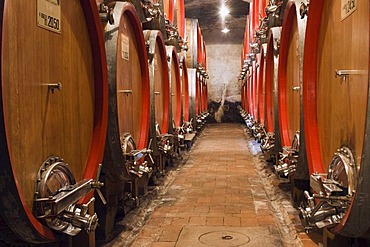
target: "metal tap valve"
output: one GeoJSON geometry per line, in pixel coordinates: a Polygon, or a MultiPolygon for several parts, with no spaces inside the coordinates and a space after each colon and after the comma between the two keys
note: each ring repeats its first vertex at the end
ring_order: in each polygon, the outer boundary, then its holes
{"type": "Polygon", "coordinates": [[[330,164],[328,174],[312,174],[310,178],[310,185],[314,193],[311,197],[307,191],[305,194],[307,201],[305,205],[302,204],[300,208],[300,215],[301,221],[307,232],[313,228],[333,227],[343,219],[355,193],[355,188],[358,179],[357,174],[357,170],[351,150],[346,147],[341,147],[335,154],[330,164]]]}

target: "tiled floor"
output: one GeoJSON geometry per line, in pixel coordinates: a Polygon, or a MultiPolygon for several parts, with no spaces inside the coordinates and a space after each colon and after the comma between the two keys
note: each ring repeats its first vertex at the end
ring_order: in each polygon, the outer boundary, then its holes
{"type": "MultiPolygon", "coordinates": [[[[281,246],[319,246],[311,239],[312,236],[305,234],[299,224],[296,210],[291,205],[288,198],[289,193],[283,191],[277,192],[280,182],[265,170],[266,163],[262,161],[257,150],[257,145],[245,135],[243,127],[239,124],[211,124],[206,127],[201,135],[197,140],[190,153],[190,158],[176,171],[176,175],[164,188],[159,194],[158,202],[132,243],[133,247],[155,246],[168,247],[176,246],[184,226],[201,226],[233,228],[256,227],[266,228],[269,233],[265,236],[277,239],[281,246]]],[[[111,242],[111,246],[122,246],[120,241],[111,242]]]]}

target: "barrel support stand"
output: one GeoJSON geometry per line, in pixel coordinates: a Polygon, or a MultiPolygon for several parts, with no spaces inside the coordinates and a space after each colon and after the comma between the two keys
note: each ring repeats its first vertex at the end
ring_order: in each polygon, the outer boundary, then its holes
{"type": "MultiPolygon", "coordinates": [[[[88,233],[85,231],[81,231],[78,235],[73,237],[69,236],[68,239],[69,241],[68,246],[74,247],[72,246],[87,247],[95,247],[95,231],[90,231],[92,232],[88,233]]],[[[92,215],[95,213],[94,206],[94,202],[93,202],[89,205],[88,212],[91,216],[92,215]]]]}

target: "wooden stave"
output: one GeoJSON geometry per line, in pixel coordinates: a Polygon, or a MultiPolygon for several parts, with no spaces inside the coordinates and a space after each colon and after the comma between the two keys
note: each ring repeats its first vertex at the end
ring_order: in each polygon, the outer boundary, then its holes
{"type": "Polygon", "coordinates": [[[255,120],[258,121],[259,118],[258,113],[259,102],[258,99],[258,77],[257,77],[259,69],[259,58],[257,54],[256,56],[256,60],[253,62],[252,67],[253,74],[252,75],[252,102],[253,100],[252,114],[255,120]]]}
{"type": "MultiPolygon", "coordinates": [[[[105,134],[107,126],[107,80],[106,61],[104,51],[104,47],[100,25],[100,19],[96,12],[96,1],[81,1],[81,5],[84,17],[87,24],[87,29],[90,35],[91,47],[98,52],[92,52],[93,60],[93,70],[95,73],[95,98],[96,96],[95,106],[94,129],[93,140],[90,145],[90,152],[83,178],[95,178],[98,165],[102,161],[105,141],[105,134]]],[[[10,241],[12,237],[18,238],[31,243],[44,243],[54,241],[57,237],[48,227],[44,226],[36,220],[27,206],[23,195],[19,193],[19,183],[15,177],[11,167],[11,159],[9,155],[3,153],[1,162],[3,166],[1,177],[3,178],[3,182],[8,181],[8,184],[3,183],[6,187],[6,191],[2,193],[1,208],[2,217],[11,229],[15,236],[6,236],[10,241]],[[10,211],[18,207],[17,215],[5,212],[7,206],[3,204],[5,200],[12,200],[10,211]]],[[[0,132],[3,140],[6,138],[6,134],[3,111],[1,111],[2,127],[0,132]]],[[[5,142],[1,142],[2,147],[1,150],[9,153],[9,147],[5,142]]],[[[3,23],[4,2],[1,6],[1,20],[3,23]]]]}
{"type": "Polygon", "coordinates": [[[292,91],[292,86],[298,87],[302,88],[303,60],[303,54],[306,22],[307,18],[301,18],[299,14],[299,8],[294,1],[290,1],[287,5],[282,29],[280,46],[278,72],[278,82],[279,92],[278,99],[279,117],[278,115],[281,137],[281,142],[283,146],[290,146],[297,130],[301,131],[301,116],[303,119],[303,113],[300,108],[302,100],[301,95],[301,90],[297,91],[292,91]],[[288,108],[291,104],[295,104],[294,110],[288,108]],[[292,58],[292,53],[297,53],[295,57],[292,58]],[[292,69],[295,71],[292,80],[292,69]]]}
{"type": "Polygon", "coordinates": [[[176,127],[181,126],[181,87],[180,68],[179,59],[176,50],[175,46],[166,46],[168,62],[169,71],[170,79],[170,117],[169,128],[170,132],[173,132],[173,121],[176,127]]]}
{"type": "Polygon", "coordinates": [[[196,116],[200,115],[201,111],[201,84],[202,76],[198,70],[197,69],[196,84],[196,100],[195,98],[196,103],[196,107],[195,112],[196,112],[196,116]]]}
{"type": "Polygon", "coordinates": [[[199,21],[198,23],[197,30],[197,53],[198,51],[197,58],[197,63],[203,66],[204,59],[203,42],[203,38],[202,31],[199,25],[199,21]]]}
{"type": "Polygon", "coordinates": [[[174,23],[174,18],[175,4],[175,0],[163,0],[162,2],[164,14],[166,15],[166,19],[167,19],[172,23],[174,23]]]}
{"type": "Polygon", "coordinates": [[[247,58],[247,54],[249,53],[250,47],[250,20],[251,19],[247,18],[246,23],[244,34],[243,46],[242,55],[242,67],[244,64],[244,62],[247,58]]]}
{"type": "Polygon", "coordinates": [[[276,152],[282,148],[281,146],[280,137],[278,116],[279,114],[277,105],[278,89],[277,85],[278,71],[278,61],[279,57],[278,48],[278,42],[280,39],[281,31],[281,27],[274,27],[270,29],[268,37],[266,59],[266,73],[265,77],[266,81],[265,90],[266,121],[266,132],[275,132],[275,143],[274,152],[276,152]]]}
{"type": "Polygon", "coordinates": [[[182,99],[182,107],[183,121],[188,122],[190,121],[190,104],[189,83],[189,79],[188,70],[186,64],[185,57],[182,57],[181,62],[181,85],[182,91],[181,89],[182,99]]]}
{"type": "Polygon", "coordinates": [[[196,128],[197,124],[196,119],[197,114],[196,113],[196,92],[197,74],[197,70],[193,68],[187,68],[188,74],[189,95],[189,117],[192,122],[193,127],[196,128]]]}
{"type": "Polygon", "coordinates": [[[188,49],[185,53],[187,65],[187,68],[197,68],[198,58],[198,29],[199,25],[198,23],[198,19],[194,19],[186,18],[185,20],[186,24],[185,29],[185,37],[187,38],[188,44],[188,49]]]}
{"type": "MultiPolygon", "coordinates": [[[[130,3],[126,2],[121,3],[117,2],[115,8],[121,9],[119,21],[116,22],[119,29],[114,29],[112,25],[106,33],[107,41],[106,45],[107,57],[111,59],[109,69],[109,78],[110,84],[118,84],[117,97],[118,102],[116,112],[124,112],[122,116],[117,116],[119,133],[121,136],[126,132],[131,134],[135,142],[138,149],[145,148],[148,142],[149,125],[150,87],[148,61],[145,43],[141,23],[134,6],[130,3]],[[118,38],[114,42],[112,39],[112,35],[118,32],[122,36],[122,26],[130,28],[136,42],[131,42],[136,45],[137,55],[138,60],[136,64],[131,63],[124,65],[126,68],[122,70],[126,71],[127,66],[136,66],[140,72],[140,80],[141,84],[137,85],[137,84],[132,85],[134,91],[130,94],[132,95],[137,94],[136,98],[142,97],[140,103],[135,103],[125,104],[120,97],[118,90],[130,89],[131,85],[125,85],[132,82],[132,78],[121,78],[121,70],[116,69],[117,63],[121,62],[125,59],[116,60],[118,38]],[[132,107],[141,106],[133,109],[130,117],[128,114],[130,111],[123,110],[118,107],[132,107]],[[125,18],[127,18],[131,25],[124,25],[125,18]],[[122,121],[123,118],[128,119],[126,123],[122,121]],[[135,124],[136,119],[140,119],[140,121],[135,124]],[[137,126],[141,126],[137,129],[133,129],[137,126]],[[120,85],[116,82],[120,80],[120,85]]],[[[130,77],[134,74],[130,73],[130,77]]]]}
{"type": "Polygon", "coordinates": [[[156,123],[158,123],[162,133],[168,133],[169,117],[170,93],[169,74],[167,60],[166,48],[164,43],[164,39],[162,35],[159,31],[151,30],[145,30],[144,34],[146,41],[149,41],[148,53],[149,59],[150,88],[150,100],[151,104],[150,111],[150,138],[156,140],[156,123]],[[155,69],[158,62],[155,62],[156,55],[160,55],[161,67],[163,69],[155,69]],[[160,73],[163,79],[162,83],[154,79],[158,77],[158,73],[160,73]],[[156,97],[161,97],[163,98],[160,100],[156,100],[156,97]],[[161,93],[157,96],[156,96],[155,92],[161,93]]]}
{"type": "Polygon", "coordinates": [[[175,0],[176,2],[175,16],[174,21],[174,25],[176,26],[181,37],[186,38],[184,37],[185,33],[185,7],[184,0],[175,0]]]}
{"type": "Polygon", "coordinates": [[[261,126],[265,125],[265,97],[265,78],[266,58],[266,52],[267,46],[268,45],[264,44],[261,46],[261,50],[259,55],[260,59],[259,68],[259,72],[257,77],[259,86],[258,87],[258,116],[259,116],[258,120],[261,126]]]}
{"type": "MultiPolygon", "coordinates": [[[[305,39],[305,52],[311,51],[310,56],[304,56],[303,86],[303,98],[304,120],[305,121],[304,132],[307,154],[308,165],[310,174],[318,171],[325,172],[327,168],[324,167],[325,163],[321,153],[316,151],[322,144],[319,139],[320,126],[318,126],[318,118],[316,112],[319,105],[316,99],[317,97],[316,93],[319,89],[317,83],[318,79],[316,77],[319,70],[318,66],[320,45],[320,29],[324,16],[327,18],[331,15],[324,15],[324,11],[326,2],[316,1],[310,1],[310,9],[306,34],[310,39],[305,39]]],[[[370,217],[368,209],[370,206],[370,202],[363,197],[369,194],[370,182],[368,175],[370,172],[369,161],[370,163],[370,140],[369,138],[370,122],[368,117],[370,113],[369,88],[367,87],[365,91],[367,92],[366,103],[366,108],[363,113],[366,117],[364,121],[362,148],[362,152],[353,153],[358,157],[355,160],[358,167],[359,179],[357,185],[355,194],[344,218],[340,223],[330,230],[335,233],[350,237],[358,237],[367,236],[370,226],[370,217]],[[358,158],[361,153],[361,159],[359,163],[358,158]]],[[[354,147],[353,143],[344,140],[342,144],[346,145],[353,151],[354,147]]],[[[369,30],[368,18],[364,18],[364,24],[367,25],[367,30],[369,30]]],[[[369,16],[368,8],[362,8],[366,13],[364,14],[369,16]]],[[[367,81],[368,79],[368,63],[366,63],[367,67],[367,81]]],[[[361,4],[368,3],[367,1],[362,1],[361,4]]],[[[369,37],[367,37],[367,46],[369,46],[368,42],[369,37]]],[[[332,113],[328,111],[328,116],[332,113]]],[[[326,73],[333,73],[331,71],[326,73]]]]}
{"type": "Polygon", "coordinates": [[[253,113],[253,81],[252,76],[253,70],[250,66],[247,73],[246,83],[247,85],[247,106],[248,110],[247,112],[252,115],[253,113]]]}

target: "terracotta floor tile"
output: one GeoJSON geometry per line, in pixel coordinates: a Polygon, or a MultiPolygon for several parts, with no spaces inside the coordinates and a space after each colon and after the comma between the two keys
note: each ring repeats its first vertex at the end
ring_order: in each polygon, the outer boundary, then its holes
{"type": "Polygon", "coordinates": [[[173,242],[177,241],[182,228],[181,226],[167,226],[162,229],[162,233],[160,237],[159,236],[159,241],[162,242],[173,242]]]}
{"type": "Polygon", "coordinates": [[[239,217],[224,217],[224,225],[227,226],[240,226],[241,224],[241,218],[239,217]]]}
{"type": "Polygon", "coordinates": [[[223,217],[207,217],[206,220],[206,225],[213,226],[222,226],[223,224],[223,217]]]}
{"type": "Polygon", "coordinates": [[[187,225],[189,221],[189,217],[181,217],[177,218],[173,218],[171,225],[175,225],[180,226],[187,225]]]}
{"type": "Polygon", "coordinates": [[[206,223],[206,216],[193,216],[195,217],[190,217],[189,225],[205,225],[206,223]]]}

